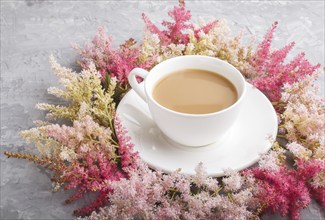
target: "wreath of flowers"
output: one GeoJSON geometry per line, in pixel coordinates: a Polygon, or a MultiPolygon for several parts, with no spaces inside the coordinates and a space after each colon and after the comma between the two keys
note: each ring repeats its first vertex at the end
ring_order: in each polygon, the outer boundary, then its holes
{"type": "Polygon", "coordinates": [[[48,93],[68,101],[68,105],[38,104],[37,108],[48,111],[46,121],[35,121],[36,127],[20,133],[28,143],[34,143],[40,154],[9,152],[4,153],[9,157],[30,160],[52,171],[51,179],[55,184],[54,191],[75,189],[75,193],[67,199],[65,203],[70,203],[91,192],[96,192],[96,198],[86,206],[74,211],[75,215],[91,220],[102,219],[256,219],[266,211],[279,212],[284,216],[288,215],[293,219],[299,219],[301,209],[307,207],[313,197],[325,209],[325,187],[324,120],[325,112],[323,99],[317,95],[318,88],[315,82],[320,72],[320,65],[311,65],[302,52],[289,61],[285,58],[295,43],[289,44],[280,49],[271,48],[272,39],[278,24],[275,22],[265,35],[264,39],[256,47],[254,40],[246,46],[241,43],[242,33],[233,38],[225,20],[201,21],[197,24],[190,23],[191,13],[185,7],[184,1],[180,1],[180,5],[173,8],[168,14],[172,20],[162,22],[164,29],[160,30],[145,14],[142,15],[146,28],[142,42],[138,44],[131,38],[117,48],[112,48],[112,38],[107,36],[104,28],[100,28],[92,41],[83,47],[77,45],[73,46],[80,55],[79,63],[83,69],[80,74],[61,66],[51,57],[50,62],[64,89],[49,88],[48,93]],[[179,170],[169,174],[150,169],[133,149],[133,143],[115,112],[116,107],[123,96],[130,88],[127,79],[128,74],[134,67],[140,67],[148,70],[158,63],[168,58],[190,54],[197,54],[217,57],[230,63],[240,70],[249,82],[259,89],[269,98],[277,112],[279,127],[277,139],[268,153],[262,156],[257,165],[239,172],[229,171],[224,178],[213,178],[206,175],[204,164],[197,164],[195,176],[182,175],[179,170]],[[56,123],[57,118],[72,122],[61,125],[56,123]]]}

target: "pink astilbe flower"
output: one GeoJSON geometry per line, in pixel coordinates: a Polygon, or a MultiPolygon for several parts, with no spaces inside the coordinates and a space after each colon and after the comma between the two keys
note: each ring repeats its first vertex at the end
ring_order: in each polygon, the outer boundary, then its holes
{"type": "Polygon", "coordinates": [[[159,219],[224,219],[228,220],[233,219],[247,219],[255,217],[248,207],[251,203],[253,195],[251,189],[251,185],[247,184],[247,180],[243,179],[241,185],[247,187],[231,195],[221,195],[217,193],[222,189],[219,185],[217,180],[206,176],[206,171],[201,163],[196,169],[198,175],[192,176],[183,175],[176,171],[170,174],[164,174],[159,171],[152,171],[143,161],[138,160],[136,169],[130,170],[130,175],[129,179],[122,178],[119,182],[112,182],[113,191],[110,193],[109,198],[110,205],[103,208],[98,213],[94,213],[86,219],[98,220],[101,219],[159,219]]]}
{"type": "Polygon", "coordinates": [[[274,33],[278,23],[276,21],[270,30],[266,33],[263,41],[258,45],[258,48],[251,60],[251,64],[255,70],[255,77],[251,81],[254,85],[267,95],[271,101],[279,101],[282,87],[286,83],[291,84],[295,82],[299,79],[303,79],[306,75],[310,75],[321,66],[319,64],[314,66],[306,59],[304,53],[298,54],[293,60],[286,64],[284,62],[289,52],[294,46],[294,42],[291,43],[285,46],[281,49],[272,51],[271,45],[274,33]]]}
{"type": "Polygon", "coordinates": [[[207,33],[216,25],[217,21],[213,21],[202,27],[198,29],[194,29],[194,25],[190,23],[191,15],[190,10],[185,9],[185,4],[182,0],[179,7],[174,5],[174,9],[168,12],[168,14],[173,20],[172,22],[168,21],[163,21],[161,24],[167,28],[166,30],[161,30],[154,24],[150,20],[143,12],[142,16],[148,30],[154,34],[158,34],[162,46],[166,46],[172,44],[187,44],[189,41],[189,36],[187,32],[188,30],[192,30],[197,38],[200,31],[207,33]]]}
{"type": "Polygon", "coordinates": [[[116,77],[118,82],[120,82],[124,85],[128,85],[128,78],[127,80],[128,75],[131,71],[133,69],[137,67],[149,70],[153,65],[155,62],[155,57],[147,57],[147,59],[143,62],[140,61],[141,54],[141,50],[137,47],[136,48],[135,42],[132,38],[131,40],[127,42],[118,49],[115,56],[112,57],[112,61],[111,65],[108,65],[108,70],[111,76],[116,77]]]}
{"type": "Polygon", "coordinates": [[[272,26],[272,28],[265,34],[264,39],[258,46],[258,50],[255,52],[255,56],[253,57],[251,62],[254,67],[255,65],[255,69],[258,75],[262,75],[264,73],[263,68],[267,62],[270,55],[271,43],[272,43],[273,35],[277,26],[278,22],[275,22],[272,26]]]}
{"type": "Polygon", "coordinates": [[[116,53],[114,49],[113,51],[112,44],[112,38],[106,35],[106,31],[104,27],[100,27],[94,37],[91,43],[86,44],[83,48],[76,44],[72,44],[72,47],[78,52],[81,57],[81,60],[77,62],[80,64],[83,69],[88,69],[90,63],[95,63],[96,67],[100,73],[104,78],[106,71],[108,72],[108,65],[112,64],[111,57],[116,57],[116,53]]]}
{"type": "Polygon", "coordinates": [[[133,68],[138,67],[145,69],[150,69],[155,62],[155,56],[145,58],[145,60],[141,59],[141,49],[137,46],[135,41],[132,38],[127,41],[118,48],[117,49],[113,48],[112,43],[112,38],[106,35],[105,28],[101,27],[90,44],[86,44],[84,49],[77,45],[73,45],[73,48],[77,50],[81,57],[79,63],[83,68],[87,69],[90,63],[94,63],[97,69],[101,75],[103,80],[104,80],[107,74],[112,77],[116,77],[117,81],[121,83],[123,87],[126,86],[128,81],[127,77],[129,73],[133,68]]]}

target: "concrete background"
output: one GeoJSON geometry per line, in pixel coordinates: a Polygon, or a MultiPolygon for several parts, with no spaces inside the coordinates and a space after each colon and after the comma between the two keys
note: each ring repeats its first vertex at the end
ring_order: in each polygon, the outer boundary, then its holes
{"type": "MultiPolygon", "coordinates": [[[[37,102],[59,103],[57,99],[47,94],[46,89],[59,83],[51,71],[48,62],[49,54],[54,54],[62,65],[73,68],[79,69],[75,62],[77,58],[76,53],[69,47],[72,42],[83,44],[93,37],[98,27],[102,25],[107,27],[108,33],[113,36],[116,46],[131,36],[140,41],[144,28],[140,13],[144,12],[156,23],[167,17],[167,11],[175,5],[178,1],[59,1],[27,0],[25,1],[1,1],[1,153],[1,205],[1,219],[72,219],[72,211],[85,201],[70,205],[64,205],[64,201],[68,196],[68,192],[51,193],[50,174],[42,168],[26,161],[13,159],[8,159],[3,155],[3,151],[34,151],[33,147],[26,145],[23,140],[18,137],[17,132],[33,127],[32,120],[43,119],[44,113],[33,108],[37,102]]],[[[274,21],[278,21],[279,25],[273,46],[280,47],[292,41],[297,43],[291,56],[305,50],[307,58],[314,64],[321,63],[324,67],[324,1],[193,1],[187,0],[187,6],[192,12],[194,21],[200,16],[204,18],[214,17],[228,19],[234,34],[243,29],[247,38],[255,34],[259,41],[274,21]]],[[[314,201],[308,208],[303,211],[302,220],[325,219],[324,212],[314,201]]],[[[280,219],[280,215],[266,215],[262,219],[280,219]]],[[[324,92],[324,75],[318,80],[324,92]]]]}

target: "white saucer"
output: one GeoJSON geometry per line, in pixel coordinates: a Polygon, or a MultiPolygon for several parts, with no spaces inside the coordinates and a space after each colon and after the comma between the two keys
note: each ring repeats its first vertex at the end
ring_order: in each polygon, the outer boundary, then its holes
{"type": "Polygon", "coordinates": [[[221,142],[198,148],[187,147],[177,144],[166,138],[152,120],[147,104],[131,89],[121,101],[117,109],[117,113],[132,140],[131,140],[142,159],[149,164],[150,167],[169,173],[181,167],[181,173],[188,174],[195,174],[195,168],[199,162],[203,162],[209,176],[223,176],[225,170],[240,170],[248,167],[258,161],[261,155],[269,150],[276,137],[277,131],[277,119],[275,111],[269,100],[258,90],[258,89],[247,83],[247,91],[245,99],[243,101],[243,107],[236,123],[226,138],[221,142]]]}

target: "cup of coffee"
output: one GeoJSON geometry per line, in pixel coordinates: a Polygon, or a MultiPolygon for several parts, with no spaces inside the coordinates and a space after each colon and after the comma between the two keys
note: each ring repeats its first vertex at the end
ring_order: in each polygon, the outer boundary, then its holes
{"type": "Polygon", "coordinates": [[[197,55],[191,55],[187,56],[180,56],[163,61],[150,70],[150,72],[140,68],[136,68],[131,71],[128,77],[129,83],[136,93],[148,104],[150,112],[154,121],[162,132],[170,139],[175,142],[182,145],[195,147],[207,145],[222,140],[230,130],[234,124],[239,113],[246,89],[245,79],[239,71],[230,64],[217,58],[197,55]],[[144,86],[140,85],[137,80],[140,75],[144,80],[144,86]]]}

